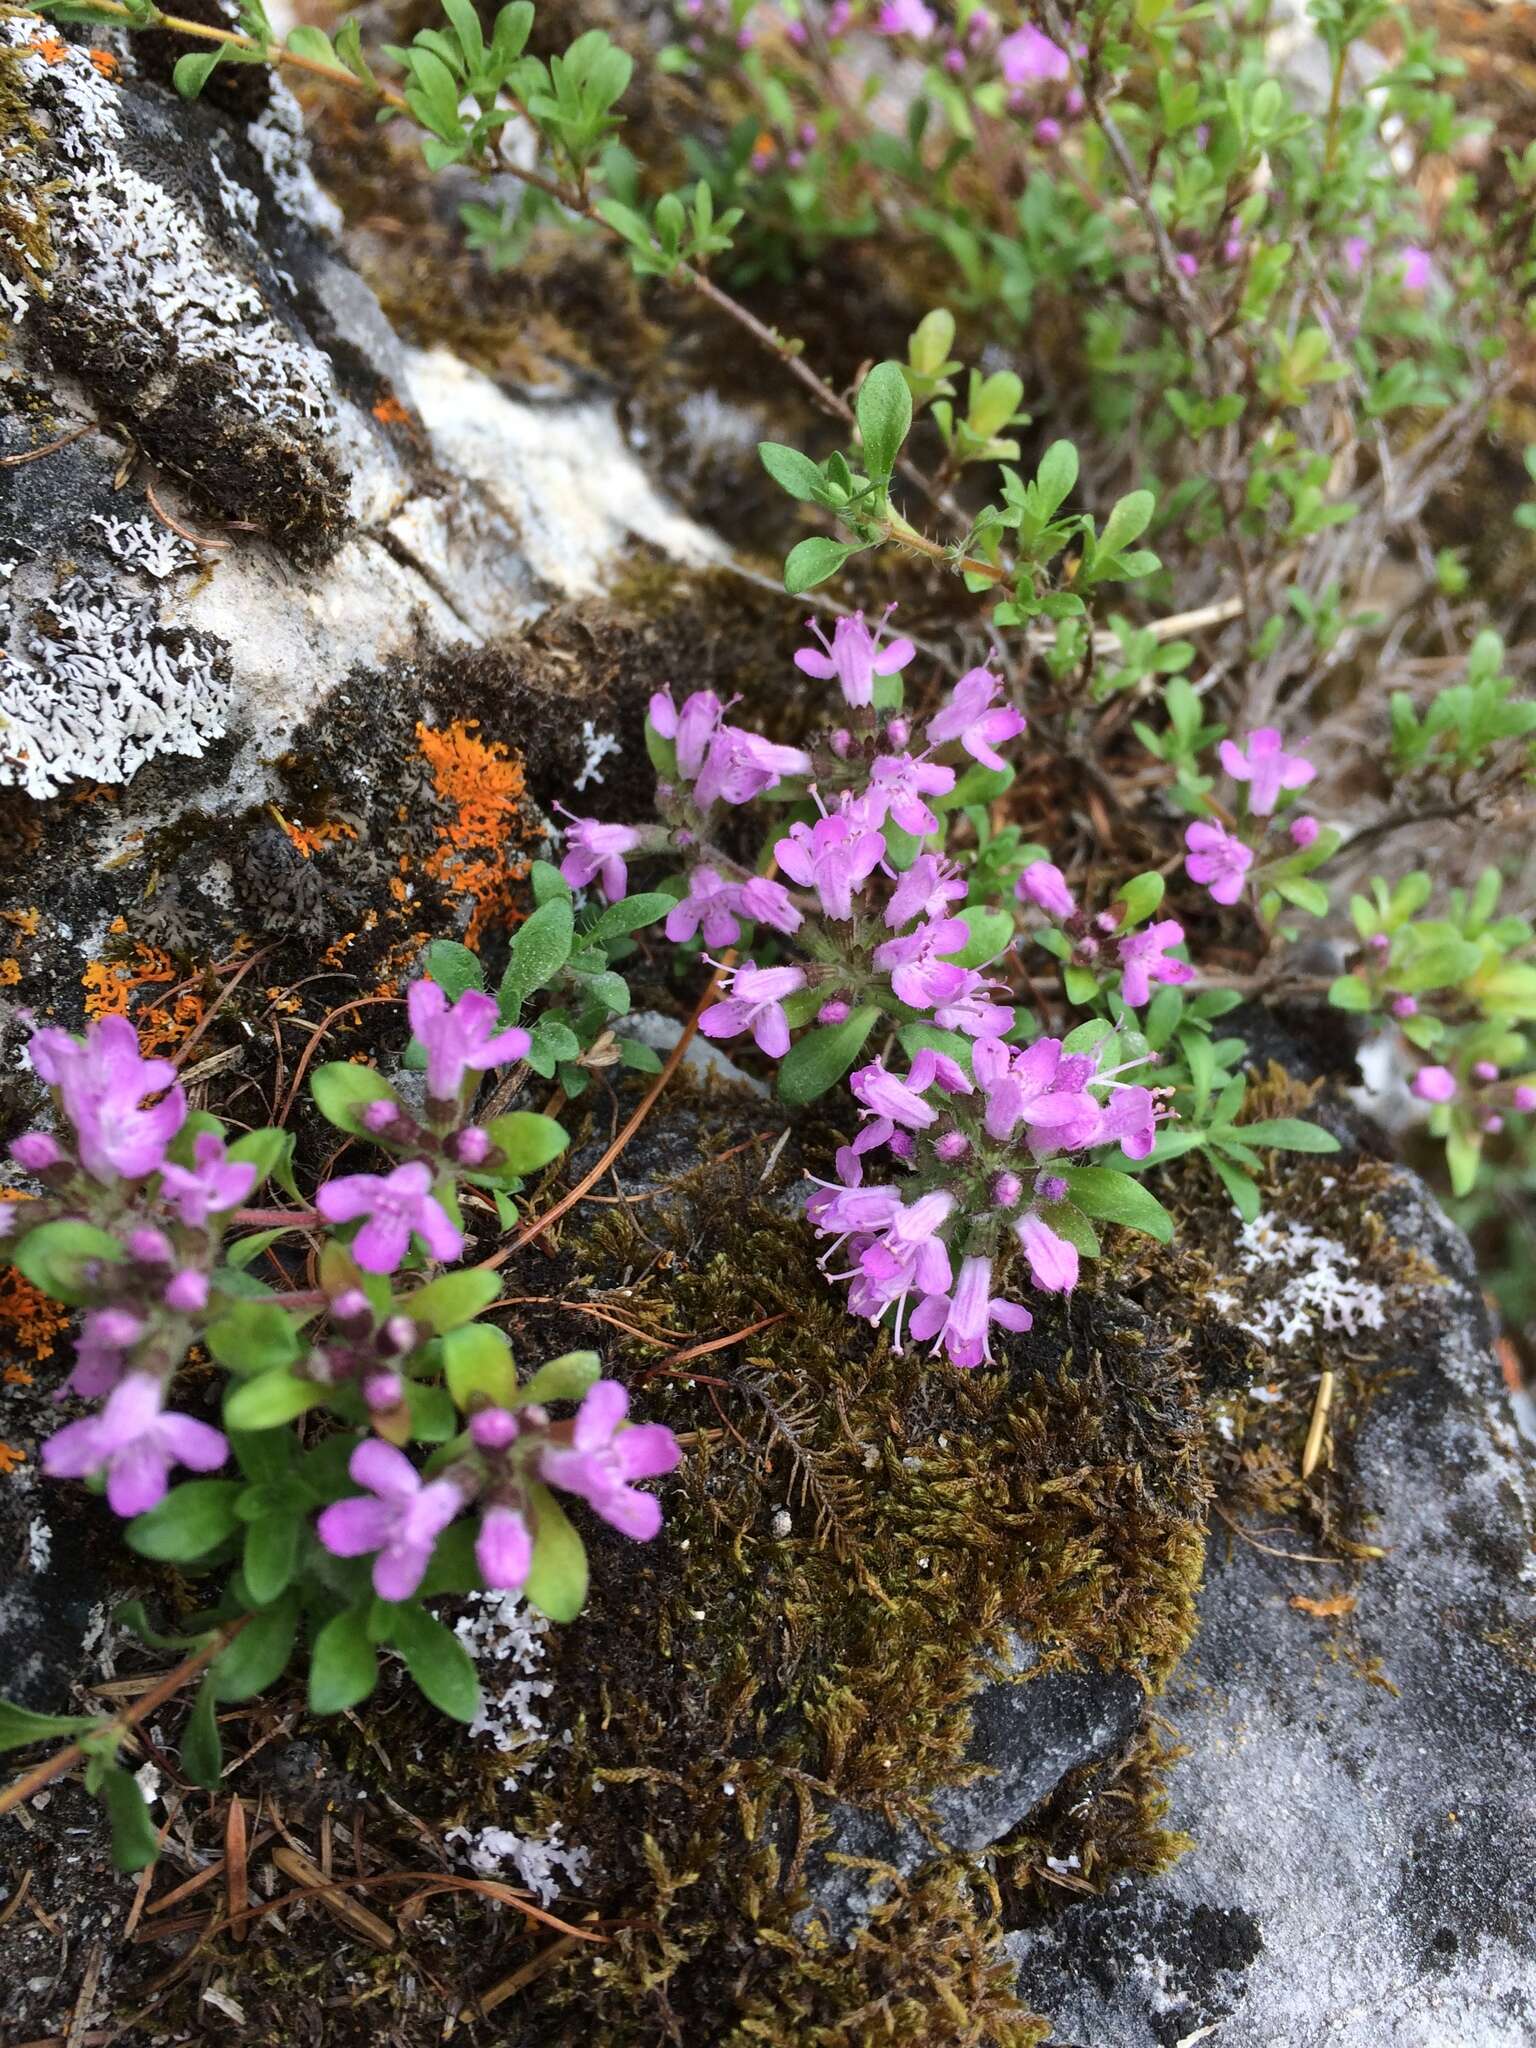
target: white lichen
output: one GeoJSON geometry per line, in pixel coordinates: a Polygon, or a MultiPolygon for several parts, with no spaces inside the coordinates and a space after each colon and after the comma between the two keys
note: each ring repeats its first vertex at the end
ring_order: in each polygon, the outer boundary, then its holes
{"type": "Polygon", "coordinates": [[[121,519],[109,515],[91,514],[92,522],[103,530],[103,546],[125,567],[142,573],[158,581],[198,564],[197,551],[169,528],[146,514],[135,520],[121,519]]]}
{"type": "Polygon", "coordinates": [[[206,635],[162,627],[155,599],[74,576],[45,600],[26,607],[0,604],[0,785],[15,784],[34,797],[53,797],[71,780],[126,782],[146,760],[167,753],[197,756],[226,729],[228,688],[216,668],[217,646],[206,635]]]}
{"type": "Polygon", "coordinates": [[[249,139],[260,157],[278,204],[290,217],[310,229],[328,235],[339,235],[345,222],[338,206],[318,185],[310,167],[308,142],[304,134],[301,108],[287,86],[275,73],[268,73],[268,105],[248,129],[249,139]]]}
{"type": "MultiPolygon", "coordinates": [[[[211,243],[204,223],[188,201],[146,178],[127,158],[118,88],[96,70],[84,49],[72,44],[51,62],[30,53],[15,60],[15,70],[35,110],[47,118],[52,131],[52,152],[23,145],[9,159],[10,182],[20,193],[65,181],[49,195],[49,217],[58,261],[55,279],[37,290],[68,289],[72,322],[109,326],[120,351],[124,342],[179,367],[216,362],[229,372],[228,404],[261,419],[286,418],[330,428],[335,420],[331,368],[320,352],[272,319],[255,281],[235,271],[211,243]]],[[[32,39],[26,20],[0,20],[0,40],[19,50],[32,39]]],[[[288,157],[272,150],[287,177],[297,176],[288,157]]]]}
{"type": "Polygon", "coordinates": [[[548,1622],[511,1592],[489,1592],[473,1596],[469,1611],[456,1622],[456,1633],[481,1669],[482,1702],[469,1734],[489,1736],[497,1750],[507,1753],[539,1747],[547,1734],[537,1704],[553,1694],[553,1682],[536,1676],[544,1661],[548,1622]]]}
{"type": "Polygon", "coordinates": [[[615,735],[608,733],[598,733],[590,719],[583,719],[581,733],[584,755],[581,769],[574,779],[573,788],[580,793],[591,782],[602,783],[605,779],[601,771],[601,764],[605,759],[622,751],[621,743],[615,735]]]}
{"type": "Polygon", "coordinates": [[[468,1866],[480,1875],[493,1877],[505,1874],[508,1866],[546,1908],[555,1902],[563,1889],[578,1889],[590,1861],[590,1851],[578,1845],[566,1846],[561,1840],[561,1823],[555,1822],[544,1836],[524,1836],[511,1829],[489,1826],[475,1830],[461,1827],[447,1829],[444,1840],[463,1845],[459,1852],[468,1866]]]}
{"type": "MultiPolygon", "coordinates": [[[[1345,1246],[1302,1223],[1263,1213],[1241,1229],[1235,1246],[1239,1270],[1245,1275],[1284,1275],[1278,1288],[1266,1296],[1254,1288],[1245,1290],[1237,1326],[1273,1347],[1289,1347],[1320,1334],[1358,1335],[1359,1331],[1384,1327],[1387,1304],[1382,1287],[1358,1277],[1359,1261],[1345,1246]]],[[[1238,1305],[1236,1297],[1226,1292],[1214,1304],[1229,1311],[1238,1305]]]]}

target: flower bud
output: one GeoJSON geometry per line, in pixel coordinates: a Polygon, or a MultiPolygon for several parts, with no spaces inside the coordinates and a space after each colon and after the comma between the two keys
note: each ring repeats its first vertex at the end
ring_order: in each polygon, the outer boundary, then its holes
{"type": "Polygon", "coordinates": [[[394,1314],[387,1319],[379,1333],[378,1344],[380,1352],[386,1356],[402,1356],[415,1349],[419,1339],[418,1327],[408,1315],[394,1314]]]}
{"type": "Polygon", "coordinates": [[[481,1165],[488,1157],[492,1149],[492,1142],[487,1131],[480,1126],[468,1126],[460,1131],[454,1141],[453,1148],[458,1163],[471,1168],[481,1165]]]}
{"type": "Polygon", "coordinates": [[[10,1156],[17,1165],[30,1172],[40,1172],[64,1162],[67,1156],[63,1149],[51,1135],[41,1132],[30,1132],[18,1136],[9,1147],[10,1156]]]}
{"type": "Polygon", "coordinates": [[[831,733],[828,744],[832,753],[839,759],[847,759],[853,747],[853,736],[847,728],[838,728],[831,733]]]}
{"type": "Polygon", "coordinates": [[[387,1412],[399,1406],[404,1396],[405,1385],[401,1375],[391,1371],[374,1371],[366,1375],[362,1383],[363,1399],[371,1412],[387,1412]]]}
{"type": "Polygon", "coordinates": [[[206,1275],[197,1269],[188,1268],[177,1272],[166,1286],[163,1296],[165,1306],[179,1313],[196,1313],[205,1308],[209,1297],[209,1283],[206,1275]]]}
{"type": "Polygon", "coordinates": [[[1369,949],[1379,955],[1384,955],[1390,952],[1391,946],[1391,938],[1382,932],[1372,936],[1368,942],[1369,949]]]}
{"type": "Polygon", "coordinates": [[[1061,918],[1071,917],[1077,907],[1060,869],[1048,860],[1035,860],[1024,869],[1015,887],[1016,896],[1021,900],[1027,900],[1054,917],[1061,918]]]}
{"type": "Polygon", "coordinates": [[[1485,1116],[1482,1120],[1481,1129],[1489,1135],[1496,1135],[1504,1129],[1504,1118],[1495,1112],[1485,1116]]]}
{"type": "Polygon", "coordinates": [[[822,1024],[833,1025],[843,1023],[851,1013],[849,1004],[841,998],[834,998],[823,1004],[817,1014],[817,1021],[822,1024]]]}
{"type": "Polygon", "coordinates": [[[163,1232],[152,1226],[140,1225],[131,1232],[126,1241],[130,1256],[139,1264],[152,1267],[162,1267],[172,1263],[174,1256],[172,1245],[163,1232]]]}
{"type": "Polygon", "coordinates": [[[1419,1005],[1413,996],[1404,994],[1394,998],[1390,1006],[1393,1016],[1401,1020],[1407,1020],[1418,1013],[1419,1005]]]}
{"type": "Polygon", "coordinates": [[[1060,122],[1051,117],[1045,117],[1036,122],[1034,129],[1034,139],[1043,147],[1053,147],[1061,142],[1063,131],[1060,122]]]}
{"type": "Polygon", "coordinates": [[[1007,1170],[998,1173],[992,1182],[990,1192],[993,1203],[1000,1208],[1008,1209],[1017,1205],[1023,1195],[1023,1185],[1019,1175],[1007,1170]]]}
{"type": "Polygon", "coordinates": [[[518,1418],[505,1409],[492,1407],[477,1411],[470,1420],[469,1431],[472,1440],[479,1448],[487,1450],[502,1450],[515,1440],[519,1432],[518,1418]]]}
{"type": "Polygon", "coordinates": [[[1521,1084],[1514,1089],[1513,1098],[1513,1105],[1517,1112],[1528,1113],[1536,1109],[1536,1086],[1521,1084]]]}
{"type": "Polygon", "coordinates": [[[966,1158],[971,1150],[970,1142],[965,1135],[957,1130],[951,1130],[946,1132],[935,1141],[934,1149],[935,1155],[947,1165],[966,1158]]]}
{"type": "Polygon", "coordinates": [[[900,750],[906,747],[911,735],[910,722],[904,717],[897,716],[890,719],[885,726],[885,741],[891,747],[900,750]]]}
{"type": "Polygon", "coordinates": [[[1500,1071],[1495,1063],[1485,1060],[1474,1062],[1471,1072],[1474,1079],[1480,1083],[1487,1084],[1498,1080],[1500,1071]]]}
{"type": "Polygon", "coordinates": [[[360,1288],[353,1287],[345,1290],[333,1299],[331,1306],[331,1315],[339,1324],[361,1326],[365,1329],[372,1329],[373,1311],[367,1296],[360,1288]]]}
{"type": "Polygon", "coordinates": [[[1038,1178],[1035,1184],[1035,1195],[1037,1200],[1046,1203],[1057,1203],[1066,1199],[1069,1193],[1068,1183],[1058,1175],[1046,1175],[1038,1178]]]}
{"type": "Polygon", "coordinates": [[[1311,846],[1319,836],[1320,828],[1317,818],[1307,815],[1302,815],[1293,819],[1289,827],[1289,835],[1294,845],[1299,849],[1305,849],[1311,846]]]}
{"type": "Polygon", "coordinates": [[[398,1120],[400,1113],[399,1107],[392,1099],[379,1098],[370,1102],[364,1107],[360,1119],[365,1129],[374,1134],[382,1133],[398,1120]]]}
{"type": "Polygon", "coordinates": [[[1450,1101],[1457,1094],[1457,1083],[1454,1075],[1445,1066],[1429,1065],[1418,1070],[1410,1084],[1411,1092],[1421,1100],[1436,1104],[1450,1101]]]}
{"type": "Polygon", "coordinates": [[[144,1321],[131,1311],[121,1307],[109,1307],[97,1312],[91,1319],[93,1338],[102,1345],[117,1349],[125,1349],[138,1341],[146,1327],[144,1321]]]}

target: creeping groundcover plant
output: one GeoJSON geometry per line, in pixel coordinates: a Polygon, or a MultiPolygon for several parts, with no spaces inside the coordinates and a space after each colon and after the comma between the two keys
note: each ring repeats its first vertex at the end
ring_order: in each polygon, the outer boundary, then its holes
{"type": "MultiPolygon", "coordinates": [[[[43,1444],[44,1472],[101,1489],[136,1553],[224,1581],[205,1614],[178,1638],[210,1653],[181,1758],[195,1783],[217,1784],[222,1766],[215,1711],[271,1684],[306,1640],[311,1708],[337,1713],[373,1690],[381,1647],[398,1651],[423,1694],[447,1714],[472,1721],[480,1697],[473,1663],[456,1634],[422,1604],[433,1596],[503,1588],[559,1621],[581,1610],[588,1577],[582,1539],[561,1501],[574,1500],[640,1542],[659,1533],[662,1507],[639,1483],[673,1470],[681,1451],[670,1429],[628,1419],[629,1396],[589,1351],[569,1352],[522,1376],[503,1332],[482,1319],[501,1291],[495,1266],[466,1263],[462,1203],[468,1191],[502,1202],[565,1148],[565,1132],[551,1117],[519,1110],[476,1124],[471,1105],[483,1073],[527,1060],[534,1040],[475,988],[450,1001],[431,979],[413,984],[407,1006],[425,1082],[423,1107],[412,1110],[370,1067],[322,1065],[309,1083],[315,1106],[348,1139],[383,1155],[374,1169],[325,1178],[305,1208],[292,1178],[292,1134],[270,1127],[230,1140],[217,1119],[192,1111],[171,1062],[143,1057],[131,1023],[108,1015],[79,1039],[55,1027],[34,1031],[27,1056],[53,1094],[59,1134],[31,1131],[11,1143],[11,1158],[42,1185],[37,1200],[0,1206],[5,1254],[31,1283],[81,1312],[74,1367],[56,1398],[91,1405],[43,1444]],[[295,1206],[251,1207],[270,1179],[295,1206]],[[218,1411],[218,1426],[178,1404],[218,1411]]],[[[155,1833],[133,1778],[115,1761],[116,1734],[82,1723],[88,1782],[109,1806],[119,1860],[132,1867],[154,1855],[155,1833]]],[[[74,1724],[0,1704],[0,1739],[10,1746],[74,1724]]]]}

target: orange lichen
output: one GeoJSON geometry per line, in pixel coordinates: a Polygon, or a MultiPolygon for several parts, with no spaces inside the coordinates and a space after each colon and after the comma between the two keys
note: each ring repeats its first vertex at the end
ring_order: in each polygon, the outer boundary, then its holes
{"type": "Polygon", "coordinates": [[[21,981],[21,968],[18,960],[13,957],[0,960],[0,986],[15,986],[21,981]]]}
{"type": "Polygon", "coordinates": [[[35,906],[22,909],[0,911],[0,920],[10,925],[22,936],[29,939],[37,937],[40,927],[41,913],[35,906]]]}
{"type": "Polygon", "coordinates": [[[473,948],[491,924],[515,922],[518,913],[515,884],[527,874],[528,855],[512,849],[529,835],[523,808],[525,781],[523,765],[502,744],[479,739],[476,721],[455,722],[441,731],[418,723],[415,736],[432,772],[436,794],[452,814],[437,827],[438,846],[425,862],[427,874],[455,893],[470,897],[473,907],[464,939],[473,948]]]}
{"type": "Polygon", "coordinates": [[[26,1453],[4,1442],[0,1442],[0,1475],[7,1475],[26,1462],[26,1453]]]}
{"type": "Polygon", "coordinates": [[[102,77],[110,82],[115,82],[119,76],[121,68],[119,59],[111,52],[91,47],[87,52],[90,63],[102,77]]]}
{"type": "Polygon", "coordinates": [[[270,811],[294,847],[306,859],[310,859],[322,846],[340,841],[355,841],[358,835],[355,827],[342,821],[324,820],[315,826],[304,826],[290,820],[273,806],[270,811]]]}
{"type": "Polygon", "coordinates": [[[24,1367],[14,1364],[6,1366],[0,1373],[0,1381],[7,1385],[22,1386],[30,1386],[34,1384],[34,1375],[24,1367]]]}
{"type": "Polygon", "coordinates": [[[387,393],[371,407],[372,416],[382,424],[390,425],[407,424],[410,419],[410,414],[399,398],[392,393],[387,393]]]}
{"type": "MultiPolygon", "coordinates": [[[[0,1265],[0,1348],[26,1353],[35,1363],[52,1357],[56,1339],[69,1323],[69,1311],[26,1280],[13,1265],[0,1265]]],[[[33,1198],[16,1189],[0,1189],[0,1201],[25,1201],[33,1198]]]]}
{"type": "MultiPolygon", "coordinates": [[[[133,995],[143,987],[174,983],[178,972],[169,955],[160,949],[138,942],[134,947],[131,961],[89,962],[82,976],[86,1016],[93,1021],[107,1015],[127,1015],[133,995]]],[[[108,929],[119,936],[126,931],[125,921],[118,917],[108,929]]]]}
{"type": "Polygon", "coordinates": [[[65,61],[69,53],[69,46],[59,38],[52,36],[45,36],[24,46],[24,50],[41,57],[46,64],[53,66],[65,61]]]}

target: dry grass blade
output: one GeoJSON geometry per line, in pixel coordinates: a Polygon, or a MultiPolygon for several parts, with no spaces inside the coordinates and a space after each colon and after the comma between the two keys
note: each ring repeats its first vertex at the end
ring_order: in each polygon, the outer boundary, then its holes
{"type": "Polygon", "coordinates": [[[311,1896],[337,1919],[378,1949],[389,1950],[396,1945],[399,1936],[392,1927],[346,1894],[339,1884],[327,1881],[318,1866],[292,1848],[279,1847],[273,1851],[273,1864],[286,1875],[296,1880],[302,1888],[300,1894],[287,1894],[285,1900],[268,1902],[268,1911],[280,1903],[291,1903],[303,1896],[311,1896]]]}
{"type": "Polygon", "coordinates": [[[245,1938],[245,1917],[248,1901],[248,1841],[243,1805],[237,1797],[230,1801],[225,1830],[225,1889],[231,1936],[238,1943],[245,1938]]]}
{"type": "Polygon", "coordinates": [[[557,1963],[580,1946],[574,1935],[565,1935],[556,1940],[525,1964],[501,1980],[473,2002],[462,2007],[459,2016],[461,2021],[468,2024],[482,2018],[541,1976],[557,1963]]]}

